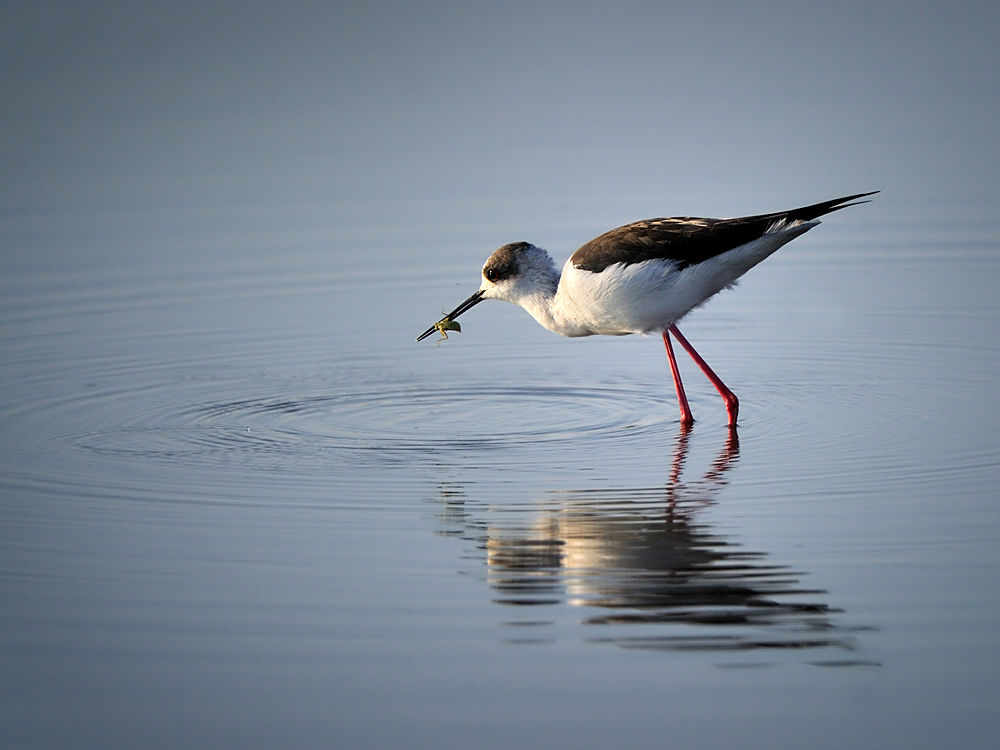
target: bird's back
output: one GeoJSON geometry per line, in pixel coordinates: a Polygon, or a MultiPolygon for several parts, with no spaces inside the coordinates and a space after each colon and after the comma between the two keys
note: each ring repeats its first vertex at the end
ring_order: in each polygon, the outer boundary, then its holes
{"type": "Polygon", "coordinates": [[[617,263],[628,265],[651,260],[671,260],[679,270],[703,262],[758,239],[769,232],[810,222],[824,215],[856,204],[851,202],[874,193],[862,193],[822,202],[791,210],[751,216],[725,219],[682,217],[647,219],[616,228],[586,243],[573,254],[571,261],[577,269],[598,273],[617,263]]]}

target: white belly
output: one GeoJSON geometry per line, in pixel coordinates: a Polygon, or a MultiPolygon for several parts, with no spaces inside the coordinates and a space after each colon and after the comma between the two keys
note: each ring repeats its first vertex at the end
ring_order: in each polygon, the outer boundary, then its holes
{"type": "Polygon", "coordinates": [[[754,241],[679,271],[674,261],[651,260],[629,265],[614,264],[597,273],[577,269],[569,261],[564,268],[552,307],[553,319],[549,328],[565,336],[622,335],[663,330],[722,290],[733,285],[743,274],[788,242],[819,222],[812,222],[766,234],[754,241]]]}

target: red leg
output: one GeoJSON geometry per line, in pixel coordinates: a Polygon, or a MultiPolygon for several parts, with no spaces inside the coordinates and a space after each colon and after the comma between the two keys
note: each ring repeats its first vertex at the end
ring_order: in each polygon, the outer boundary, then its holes
{"type": "Polygon", "coordinates": [[[679,404],[681,416],[681,424],[683,428],[691,427],[694,421],[682,383],[680,373],[676,361],[671,343],[667,331],[663,331],[663,339],[666,347],[679,404]]]}
{"type": "Polygon", "coordinates": [[[738,399],[735,395],[712,370],[705,361],[672,323],[663,334],[666,341],[668,332],[674,335],[678,341],[716,388],[725,401],[730,427],[735,427],[737,420],[739,405],[738,399]]]}

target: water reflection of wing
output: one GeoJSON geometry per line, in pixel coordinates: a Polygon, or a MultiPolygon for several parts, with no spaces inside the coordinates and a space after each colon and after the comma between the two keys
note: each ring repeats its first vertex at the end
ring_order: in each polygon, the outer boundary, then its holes
{"type": "Polygon", "coordinates": [[[701,509],[713,504],[740,452],[734,431],[712,465],[700,478],[687,484],[681,480],[689,446],[686,433],[679,438],[667,487],[595,490],[560,493],[552,502],[539,504],[528,519],[510,518],[503,524],[492,521],[485,527],[489,583],[497,592],[499,605],[530,606],[563,603],[611,610],[585,619],[586,624],[619,626],[645,624],[704,626],[697,634],[672,628],[635,635],[632,631],[594,640],[609,640],[629,648],[735,650],[762,648],[795,648],[850,647],[844,630],[834,626],[829,606],[803,597],[825,593],[799,587],[798,574],[783,566],[766,564],[766,554],[747,551],[716,533],[697,517],[701,509]]]}

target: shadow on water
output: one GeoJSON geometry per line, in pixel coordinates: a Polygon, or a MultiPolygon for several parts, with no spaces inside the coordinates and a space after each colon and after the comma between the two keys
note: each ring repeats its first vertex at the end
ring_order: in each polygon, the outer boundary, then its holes
{"type": "MultiPolygon", "coordinates": [[[[589,609],[581,624],[607,627],[613,632],[585,637],[587,641],[641,650],[731,652],[767,650],[855,652],[854,632],[868,629],[839,625],[834,616],[841,612],[821,600],[826,591],[799,585],[804,573],[767,561],[767,553],[750,551],[713,529],[702,517],[717,498],[739,458],[739,440],[734,429],[707,470],[695,479],[685,479],[691,433],[683,430],[676,440],[669,476],[663,487],[607,488],[559,491],[526,506],[498,508],[468,507],[462,490],[442,486],[441,497],[447,508],[443,518],[453,534],[472,540],[486,556],[487,580],[497,605],[536,611],[563,604],[589,609]]],[[[823,666],[878,666],[874,662],[848,658],[819,658],[808,662],[823,666]]],[[[535,617],[508,625],[549,625],[555,622],[535,617]]]]}

